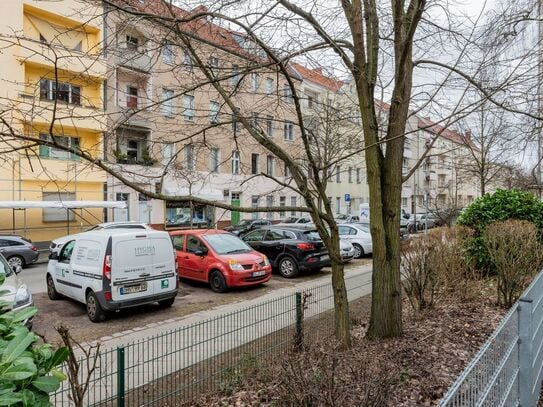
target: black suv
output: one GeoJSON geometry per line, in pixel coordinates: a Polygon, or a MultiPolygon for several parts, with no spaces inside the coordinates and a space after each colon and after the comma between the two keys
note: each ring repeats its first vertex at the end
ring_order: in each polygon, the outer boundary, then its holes
{"type": "Polygon", "coordinates": [[[279,271],[282,276],[288,278],[292,278],[297,276],[301,270],[317,270],[330,265],[330,260],[326,249],[317,231],[291,227],[282,227],[268,226],[248,233],[242,239],[253,248],[257,251],[267,256],[273,268],[279,271]]]}
{"type": "Polygon", "coordinates": [[[223,229],[229,232],[240,237],[254,229],[258,228],[258,227],[270,225],[271,223],[270,221],[262,219],[244,219],[239,224],[230,226],[223,229]]]}

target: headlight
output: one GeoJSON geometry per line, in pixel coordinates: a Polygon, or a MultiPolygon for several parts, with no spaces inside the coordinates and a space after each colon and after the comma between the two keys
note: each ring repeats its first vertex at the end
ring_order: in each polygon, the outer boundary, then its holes
{"type": "Polygon", "coordinates": [[[270,265],[269,258],[268,260],[267,256],[264,256],[263,260],[264,264],[264,266],[268,266],[270,265]]]}
{"type": "Polygon", "coordinates": [[[17,308],[30,303],[32,299],[32,296],[28,289],[26,285],[21,285],[18,289],[15,296],[15,303],[13,307],[13,308],[17,308]]]}
{"type": "Polygon", "coordinates": [[[228,263],[231,270],[236,271],[244,271],[244,269],[242,265],[238,262],[234,260],[229,260],[228,263]]]}

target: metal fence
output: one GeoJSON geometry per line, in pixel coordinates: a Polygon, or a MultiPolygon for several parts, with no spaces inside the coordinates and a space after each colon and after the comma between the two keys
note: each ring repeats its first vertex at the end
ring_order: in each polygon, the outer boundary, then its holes
{"type": "Polygon", "coordinates": [[[502,320],[498,327],[454,383],[441,401],[440,406],[520,406],[524,407],[535,406],[539,399],[543,370],[543,270],[538,275],[502,320]]]}
{"type": "MultiPolygon", "coordinates": [[[[81,382],[89,379],[89,389],[86,395],[85,404],[91,406],[165,406],[188,401],[205,391],[234,385],[240,378],[245,369],[297,346],[302,346],[319,338],[331,336],[334,330],[333,307],[333,294],[331,284],[326,283],[266,301],[238,310],[137,341],[127,343],[117,348],[100,350],[96,360],[96,368],[90,377],[86,375],[86,366],[93,361],[80,359],[82,370],[78,376],[81,382]]],[[[346,277],[349,301],[355,300],[367,294],[371,279],[369,272],[346,277]]],[[[69,384],[66,380],[51,400],[55,406],[72,406],[69,396],[69,384]]]]}

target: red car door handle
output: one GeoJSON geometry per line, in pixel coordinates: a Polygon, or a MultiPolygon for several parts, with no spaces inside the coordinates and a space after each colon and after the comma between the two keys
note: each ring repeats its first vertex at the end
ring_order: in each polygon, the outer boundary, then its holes
{"type": "Polygon", "coordinates": [[[182,258],[186,259],[189,259],[189,256],[185,256],[182,258]]]}

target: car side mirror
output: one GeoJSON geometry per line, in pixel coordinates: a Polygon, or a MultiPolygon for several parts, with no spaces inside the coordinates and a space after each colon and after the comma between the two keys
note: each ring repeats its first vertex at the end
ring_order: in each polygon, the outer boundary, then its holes
{"type": "Polygon", "coordinates": [[[58,253],[56,252],[51,252],[48,257],[50,261],[51,260],[58,260],[58,253]]]}
{"type": "Polygon", "coordinates": [[[13,270],[15,274],[20,274],[22,271],[22,267],[19,265],[15,265],[17,266],[13,266],[13,270]]]}

